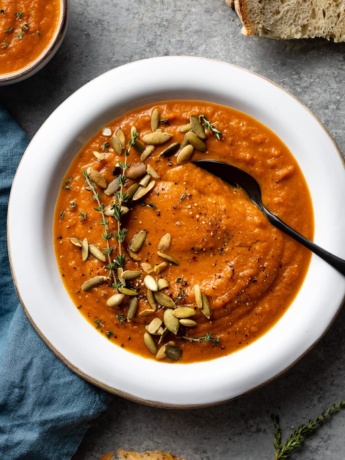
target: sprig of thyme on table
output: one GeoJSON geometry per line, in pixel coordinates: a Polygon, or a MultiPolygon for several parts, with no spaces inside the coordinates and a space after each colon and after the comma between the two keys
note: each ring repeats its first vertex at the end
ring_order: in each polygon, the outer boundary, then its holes
{"type": "Polygon", "coordinates": [[[278,416],[274,414],[271,415],[273,421],[275,434],[274,441],[274,450],[275,448],[274,456],[275,460],[285,460],[289,459],[294,450],[302,447],[307,437],[311,436],[313,434],[326,422],[334,415],[341,410],[345,408],[345,400],[341,400],[340,402],[336,403],[331,406],[314,420],[309,420],[306,424],[302,424],[299,426],[289,435],[284,444],[282,441],[282,433],[278,416]]]}

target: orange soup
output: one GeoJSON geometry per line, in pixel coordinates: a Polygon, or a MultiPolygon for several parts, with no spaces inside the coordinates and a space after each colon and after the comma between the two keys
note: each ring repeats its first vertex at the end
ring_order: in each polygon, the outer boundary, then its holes
{"type": "Polygon", "coordinates": [[[210,158],[230,163],[251,173],[261,185],[264,201],[268,208],[295,229],[310,239],[313,235],[313,212],[308,188],[296,160],[281,140],[265,126],[249,116],[234,109],[210,103],[191,101],[168,101],[134,110],[109,123],[90,139],[74,160],[63,181],[56,205],[54,229],[55,250],[60,272],[66,288],[79,311],[105,338],[130,351],[146,357],[186,363],[213,359],[230,354],[255,341],[274,325],[288,308],[300,288],[308,268],[310,257],[309,251],[271,225],[242,189],[231,186],[196,166],[192,160],[210,158]]]}
{"type": "Polygon", "coordinates": [[[49,45],[55,35],[60,19],[61,14],[60,5],[60,0],[4,0],[0,2],[0,74],[3,75],[24,69],[37,59],[45,50],[49,45]]]}

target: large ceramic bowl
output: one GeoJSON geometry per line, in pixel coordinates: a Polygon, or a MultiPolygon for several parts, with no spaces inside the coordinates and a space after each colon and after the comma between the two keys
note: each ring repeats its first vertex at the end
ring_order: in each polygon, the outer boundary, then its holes
{"type": "MultiPolygon", "coordinates": [[[[68,0],[59,0],[60,10],[60,14],[56,28],[49,42],[35,59],[15,70],[9,73],[3,73],[0,69],[0,86],[17,83],[32,76],[44,67],[53,57],[59,48],[64,38],[67,29],[68,19],[68,0]]],[[[30,10],[27,15],[23,10],[24,16],[15,23],[15,28],[12,26],[13,31],[9,37],[14,34],[12,38],[13,42],[10,46],[13,46],[16,40],[25,40],[26,30],[21,31],[23,38],[14,38],[17,36],[19,37],[18,28],[21,24],[26,24],[28,32],[34,33],[32,19],[37,17],[33,11],[30,17],[30,10]],[[26,21],[30,23],[28,25],[26,21]]],[[[4,12],[3,19],[6,19],[6,15],[11,13],[7,12],[5,7],[4,12]]],[[[36,8],[34,2],[31,7],[32,9],[36,8]]],[[[11,60],[11,50],[9,56],[11,60]]],[[[17,56],[13,59],[19,59],[17,56]]],[[[9,4],[9,11],[11,8],[9,4]]],[[[36,32],[39,32],[38,28],[36,32]]]]}
{"type": "Polygon", "coordinates": [[[8,224],[9,251],[14,278],[22,304],[30,320],[42,338],[58,357],[80,376],[108,391],[148,404],[173,407],[188,407],[209,405],[228,400],[251,390],[280,374],[305,354],[327,329],[339,310],[345,294],[345,278],[321,259],[313,255],[308,273],[299,293],[286,313],[271,330],[251,345],[226,357],[207,362],[191,364],[173,364],[144,359],[110,343],[83,318],[72,303],[61,281],[54,253],[52,232],[54,208],[63,176],[74,157],[86,141],[101,127],[111,120],[131,109],[152,102],[175,99],[188,99],[205,100],[230,106],[247,113],[266,125],[283,140],[297,159],[309,186],[315,213],[315,240],[318,244],[345,259],[345,172],[341,154],[329,134],[313,114],[295,98],[270,81],[244,69],[221,62],[189,57],[164,57],[135,62],[110,71],[90,82],[65,101],[47,120],[31,142],[21,162],[13,184],[9,207],[8,224]]]}

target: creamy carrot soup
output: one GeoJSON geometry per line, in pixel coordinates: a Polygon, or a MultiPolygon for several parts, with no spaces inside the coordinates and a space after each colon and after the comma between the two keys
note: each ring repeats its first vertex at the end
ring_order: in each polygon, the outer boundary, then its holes
{"type": "Polygon", "coordinates": [[[193,164],[193,160],[211,158],[230,163],[247,171],[257,179],[261,186],[265,203],[271,211],[308,238],[313,237],[313,211],[307,185],[296,161],[282,141],[266,127],[247,115],[236,110],[206,102],[184,101],[170,101],[136,109],[109,123],[90,139],[74,160],[64,178],[56,205],[54,231],[55,250],[60,272],[66,288],[79,311],[105,338],[129,351],[148,357],[183,363],[208,360],[235,352],[256,340],[274,325],[288,308],[301,286],[310,262],[310,252],[270,224],[241,188],[232,187],[193,164]]]}
{"type": "Polygon", "coordinates": [[[38,58],[50,44],[54,36],[58,26],[61,14],[59,0],[0,0],[0,75],[5,75],[25,68],[38,58]]]}

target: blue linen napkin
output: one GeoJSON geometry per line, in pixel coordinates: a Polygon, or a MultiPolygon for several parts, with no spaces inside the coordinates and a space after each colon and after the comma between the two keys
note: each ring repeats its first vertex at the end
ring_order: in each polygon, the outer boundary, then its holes
{"type": "Polygon", "coordinates": [[[13,284],[8,260],[6,236],[6,223],[8,199],[13,177],[21,157],[28,143],[27,137],[2,106],[0,106],[0,458],[37,460],[70,459],[77,449],[92,419],[106,409],[113,396],[91,385],[70,371],[47,347],[30,324],[18,300],[13,284]]]}

